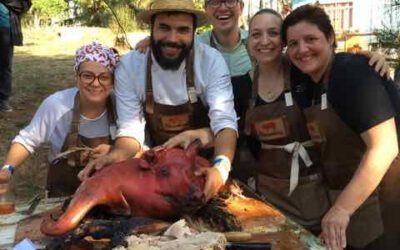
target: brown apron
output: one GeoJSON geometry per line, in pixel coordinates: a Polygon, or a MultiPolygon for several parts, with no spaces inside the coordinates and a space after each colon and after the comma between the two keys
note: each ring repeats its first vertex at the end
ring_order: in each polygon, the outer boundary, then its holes
{"type": "Polygon", "coordinates": [[[384,227],[384,236],[382,240],[383,241],[384,249],[400,249],[400,182],[400,153],[395,159],[391,165],[389,169],[385,175],[380,185],[379,193],[380,205],[381,203],[382,216],[384,227]]]}
{"type": "Polygon", "coordinates": [[[320,233],[320,222],[329,207],[327,193],[322,181],[322,176],[319,172],[319,155],[312,142],[308,133],[305,120],[301,111],[293,99],[289,86],[290,81],[288,72],[285,68],[285,86],[284,99],[263,105],[255,106],[255,102],[258,95],[258,69],[255,70],[251,104],[246,117],[246,133],[250,134],[262,144],[259,152],[257,190],[270,202],[291,218],[315,233],[320,233]]]}
{"type": "MultiPolygon", "coordinates": [[[[321,164],[329,195],[330,203],[332,205],[353,176],[365,152],[366,147],[361,137],[347,126],[329,105],[327,99],[327,93],[321,94],[321,103],[304,109],[304,113],[307,120],[307,126],[312,139],[321,152],[321,164]]],[[[352,215],[346,232],[348,245],[358,248],[364,247],[379,237],[383,232],[383,228],[378,193],[375,191],[352,215]]]]}
{"type": "Polygon", "coordinates": [[[206,109],[201,100],[197,97],[194,80],[193,64],[194,56],[192,51],[186,59],[186,78],[187,90],[189,101],[180,105],[165,105],[154,102],[151,71],[152,63],[151,51],[148,55],[146,85],[145,115],[146,123],[146,128],[149,131],[153,146],[162,144],[170,138],[186,130],[207,127],[209,127],[208,109],[206,109]]]}
{"type": "MultiPolygon", "coordinates": [[[[59,159],[51,163],[48,171],[47,182],[48,197],[58,197],[72,195],[80,184],[80,181],[77,176],[79,172],[83,169],[90,159],[90,154],[86,151],[80,151],[70,154],[65,158],[59,159]]],[[[107,102],[107,107],[108,119],[110,126],[110,136],[94,138],[87,138],[79,135],[80,113],[79,91],[75,97],[72,122],[70,127],[70,131],[65,138],[61,152],[64,152],[71,148],[78,147],[86,147],[93,148],[101,144],[112,144],[115,138],[116,126],[115,112],[110,96],[107,102]]]]}

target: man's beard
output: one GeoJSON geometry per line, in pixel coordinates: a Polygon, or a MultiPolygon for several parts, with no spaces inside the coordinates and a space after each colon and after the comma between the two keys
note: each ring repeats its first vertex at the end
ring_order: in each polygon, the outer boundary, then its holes
{"type": "Polygon", "coordinates": [[[161,67],[165,70],[177,70],[180,66],[183,61],[190,52],[193,46],[193,42],[188,45],[187,44],[170,42],[157,41],[156,42],[152,36],[151,38],[151,46],[153,54],[156,60],[161,67]],[[175,58],[168,58],[163,55],[161,49],[164,47],[169,47],[181,49],[181,51],[177,57],[175,58]]]}

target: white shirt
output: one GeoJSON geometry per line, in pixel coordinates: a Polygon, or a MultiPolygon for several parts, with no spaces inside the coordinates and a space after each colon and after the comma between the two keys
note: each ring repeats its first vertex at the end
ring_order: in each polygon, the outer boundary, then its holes
{"type": "MultiPolygon", "coordinates": [[[[66,136],[70,130],[73,114],[74,101],[78,88],[71,88],[65,90],[59,91],[51,95],[44,100],[36,112],[33,118],[28,126],[21,130],[11,143],[20,143],[31,153],[43,143],[49,143],[50,150],[48,156],[49,161],[50,163],[61,150],[65,140],[66,136]]],[[[88,138],[95,138],[109,135],[109,127],[107,111],[105,111],[98,117],[94,119],[87,118],[81,115],[80,120],[79,134],[88,138]]]]}
{"type": "MultiPolygon", "coordinates": [[[[214,134],[225,128],[230,128],[237,131],[237,119],[234,107],[232,87],[230,77],[229,70],[221,54],[216,50],[202,43],[194,42],[194,71],[195,75],[194,80],[197,94],[205,105],[209,108],[210,127],[214,134]]],[[[115,87],[116,105],[118,117],[118,129],[117,137],[131,137],[136,139],[145,147],[145,126],[146,122],[144,117],[143,106],[145,99],[146,71],[147,61],[147,54],[143,54],[136,51],[132,51],[124,56],[116,69],[115,78],[115,87]]],[[[185,60],[181,65],[179,69],[175,71],[162,69],[153,56],[152,75],[154,101],[161,104],[172,105],[179,105],[188,101],[186,82],[185,60]]]]}

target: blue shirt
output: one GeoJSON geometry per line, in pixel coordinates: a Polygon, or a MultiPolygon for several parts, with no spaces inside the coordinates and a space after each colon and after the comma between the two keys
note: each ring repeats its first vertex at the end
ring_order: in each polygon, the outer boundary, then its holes
{"type": "Polygon", "coordinates": [[[0,3],[0,27],[9,28],[10,28],[9,11],[5,6],[4,4],[0,3]]]}

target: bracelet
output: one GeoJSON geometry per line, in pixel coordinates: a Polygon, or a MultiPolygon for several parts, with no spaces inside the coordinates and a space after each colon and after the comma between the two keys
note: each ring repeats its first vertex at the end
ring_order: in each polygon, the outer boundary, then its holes
{"type": "Polygon", "coordinates": [[[213,162],[213,167],[215,167],[220,173],[224,184],[227,180],[231,169],[231,164],[229,158],[223,155],[220,155],[216,157],[213,162]]]}
{"type": "Polygon", "coordinates": [[[6,164],[8,165],[3,165],[0,169],[2,170],[3,169],[7,169],[12,176],[14,172],[14,168],[16,168],[12,165],[6,164]]]}

